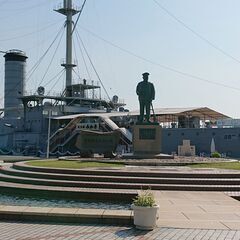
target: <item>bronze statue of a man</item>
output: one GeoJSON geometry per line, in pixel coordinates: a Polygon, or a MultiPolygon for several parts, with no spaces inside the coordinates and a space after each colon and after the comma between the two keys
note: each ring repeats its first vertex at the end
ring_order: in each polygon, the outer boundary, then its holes
{"type": "Polygon", "coordinates": [[[150,73],[146,72],[142,74],[143,78],[143,81],[139,82],[136,89],[136,92],[138,96],[139,100],[140,108],[140,112],[139,121],[141,124],[144,120],[144,110],[146,111],[145,120],[148,122],[150,122],[150,109],[152,102],[155,98],[155,92],[154,85],[150,82],[148,82],[149,74],[150,73]]]}

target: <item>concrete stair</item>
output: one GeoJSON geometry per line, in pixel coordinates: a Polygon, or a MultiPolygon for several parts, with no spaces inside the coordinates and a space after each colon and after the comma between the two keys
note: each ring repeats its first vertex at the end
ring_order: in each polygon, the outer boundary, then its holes
{"type": "MultiPolygon", "coordinates": [[[[92,175],[63,174],[57,173],[49,173],[26,171],[15,169],[10,167],[6,167],[1,169],[0,179],[4,182],[4,179],[11,181],[11,179],[17,179],[17,181],[25,180],[34,181],[37,186],[38,184],[38,179],[40,179],[39,181],[47,182],[48,179],[49,184],[54,183],[51,185],[60,185],[64,186],[69,184],[75,186],[79,183],[81,186],[81,183],[86,185],[92,183],[97,185],[98,183],[101,185],[108,184],[117,187],[117,185],[124,186],[125,183],[126,187],[122,188],[132,188],[144,186],[153,186],[153,188],[162,185],[219,185],[217,186],[226,185],[233,185],[237,187],[240,183],[240,178],[228,178],[220,176],[214,176],[217,178],[207,178],[204,173],[204,176],[197,176],[193,178],[194,175],[190,177],[183,178],[184,173],[178,174],[174,174],[174,176],[169,177],[167,173],[162,173],[160,177],[146,177],[140,176],[136,177],[129,174],[131,176],[126,176],[94,175],[95,171],[92,171],[92,175]]],[[[115,172],[112,173],[115,174],[115,172]]]]}
{"type": "Polygon", "coordinates": [[[27,191],[32,192],[34,188],[36,192],[47,191],[49,195],[61,190],[55,188],[61,188],[63,191],[68,190],[69,194],[79,192],[78,194],[82,196],[84,195],[88,198],[94,197],[94,193],[97,192],[98,197],[104,199],[108,194],[112,193],[111,197],[107,196],[113,200],[115,199],[130,200],[136,195],[137,190],[150,188],[153,190],[166,190],[189,191],[216,191],[227,192],[227,194],[237,199],[240,199],[240,173],[236,172],[215,173],[213,172],[209,173],[196,171],[191,172],[157,171],[126,171],[127,168],[123,170],[107,169],[100,170],[88,169],[59,169],[35,167],[29,166],[23,163],[16,163],[11,166],[5,166],[0,169],[0,189],[12,189],[20,186],[22,190],[24,189],[27,191]]]}

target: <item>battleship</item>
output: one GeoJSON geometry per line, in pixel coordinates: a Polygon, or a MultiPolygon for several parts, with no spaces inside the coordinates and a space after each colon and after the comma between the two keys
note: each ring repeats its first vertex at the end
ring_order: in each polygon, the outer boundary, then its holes
{"type": "MultiPolygon", "coordinates": [[[[76,120],[72,121],[69,115],[84,113],[101,113],[118,111],[119,110],[124,111],[125,103],[116,96],[106,99],[101,98],[101,88],[99,82],[79,78],[78,83],[72,83],[72,75],[73,69],[77,65],[73,63],[72,54],[72,36],[75,26],[73,20],[74,15],[81,13],[84,5],[79,9],[73,5],[72,0],[63,0],[63,4],[54,11],[66,17],[65,25],[66,33],[66,60],[60,64],[65,70],[66,83],[64,92],[59,95],[49,95],[43,86],[38,87],[35,94],[26,95],[26,67],[28,58],[25,52],[15,49],[4,52],[5,66],[4,107],[1,112],[0,126],[1,132],[0,136],[1,140],[0,147],[3,154],[11,153],[21,154],[46,153],[49,147],[49,151],[54,151],[60,147],[54,146],[63,136],[66,131],[70,135],[70,130],[75,124],[76,120]],[[63,119],[55,117],[69,116],[63,119]]],[[[77,130],[80,126],[85,127],[82,121],[77,130]]],[[[92,125],[85,123],[90,129],[92,125]]],[[[85,117],[84,122],[89,121],[85,117]]]]}
{"type": "MultiPolygon", "coordinates": [[[[27,94],[26,87],[26,76],[27,54],[23,51],[14,49],[4,52],[5,66],[4,106],[1,110],[0,121],[0,154],[44,155],[74,155],[81,154],[81,149],[75,145],[81,131],[86,130],[104,133],[118,131],[120,135],[117,149],[119,153],[132,151],[132,132],[131,128],[137,120],[139,111],[127,111],[125,102],[116,95],[104,99],[101,95],[101,84],[93,80],[79,79],[77,83],[73,83],[72,77],[73,70],[76,66],[72,57],[72,36],[77,23],[73,23],[73,16],[81,13],[85,4],[79,9],[74,6],[71,0],[63,0],[62,5],[54,11],[65,16],[66,42],[66,60],[61,64],[65,71],[65,90],[59,95],[49,95],[43,86],[38,86],[35,94],[27,94]]],[[[178,146],[182,144],[183,140],[190,140],[191,144],[196,147],[196,155],[210,155],[210,145],[214,140],[216,150],[225,156],[234,157],[240,157],[240,125],[238,120],[231,119],[230,117],[206,107],[196,108],[155,108],[155,117],[162,126],[162,153],[173,154],[177,153],[178,146]]]]}

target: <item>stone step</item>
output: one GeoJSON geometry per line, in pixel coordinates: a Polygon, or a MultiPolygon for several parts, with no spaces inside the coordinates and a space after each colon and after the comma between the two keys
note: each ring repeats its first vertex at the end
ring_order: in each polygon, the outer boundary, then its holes
{"type": "Polygon", "coordinates": [[[209,178],[171,178],[167,176],[158,178],[143,177],[121,176],[110,176],[88,175],[79,175],[61,174],[47,173],[37,172],[23,171],[12,168],[8,166],[5,166],[0,169],[1,174],[2,172],[1,178],[5,175],[16,176],[25,178],[40,179],[50,179],[62,181],[66,182],[67,181],[93,182],[105,183],[126,183],[130,184],[134,183],[142,186],[152,184],[181,184],[188,185],[186,184],[197,185],[240,185],[240,179],[234,178],[227,179],[225,178],[213,178],[207,179],[209,178]]]}
{"type": "Polygon", "coordinates": [[[87,223],[108,224],[129,225],[133,224],[133,210],[120,210],[90,209],[72,208],[42,207],[20,206],[10,206],[0,205],[0,219],[2,220],[25,221],[29,221],[33,222],[35,221],[39,222],[70,223],[82,223],[86,224],[87,223]]]}
{"type": "Polygon", "coordinates": [[[44,198],[53,198],[76,199],[86,199],[103,200],[120,201],[124,201],[131,202],[133,198],[137,196],[137,191],[128,189],[120,189],[90,188],[70,187],[38,185],[27,184],[10,182],[0,181],[0,192],[2,193],[18,195],[29,196],[38,196],[44,198]]]}
{"type": "Polygon", "coordinates": [[[104,176],[126,176],[136,177],[165,178],[169,177],[170,178],[204,178],[208,179],[213,178],[226,178],[234,179],[232,178],[240,179],[240,171],[236,172],[232,171],[227,172],[220,172],[222,173],[210,171],[208,172],[204,171],[194,170],[190,172],[184,171],[179,172],[175,171],[168,170],[170,171],[156,170],[148,170],[144,169],[136,171],[128,171],[128,168],[124,169],[106,169],[102,170],[90,169],[70,169],[56,168],[38,167],[26,165],[24,162],[13,163],[13,168],[18,170],[34,172],[51,173],[56,173],[64,175],[90,175],[99,176],[97,175],[104,176]]]}
{"type": "MultiPolygon", "coordinates": [[[[150,188],[153,190],[165,190],[188,191],[216,191],[227,192],[229,196],[234,196],[234,198],[238,199],[240,195],[240,181],[240,172],[235,171],[207,170],[178,171],[169,169],[136,169],[130,168],[106,169],[58,169],[29,166],[22,162],[13,164],[12,168],[5,166],[1,168],[0,180],[4,181],[8,184],[21,184],[25,186],[33,188],[35,187],[39,193],[39,187],[46,188],[51,188],[52,192],[55,192],[54,188],[71,189],[81,189],[81,192],[87,192],[91,190],[90,197],[94,195],[96,189],[100,197],[101,195],[99,192],[108,190],[109,199],[112,192],[116,191],[118,192],[111,197],[115,199],[124,191],[135,191],[130,193],[128,197],[125,196],[121,198],[127,198],[136,194],[136,190],[150,188]]],[[[89,194],[82,193],[81,197],[85,195],[89,198],[89,194]]],[[[4,189],[4,186],[0,187],[0,189],[4,189]]]]}
{"type": "Polygon", "coordinates": [[[214,185],[208,184],[210,185],[182,184],[165,184],[161,183],[157,184],[122,183],[101,182],[71,181],[39,179],[19,177],[0,174],[0,181],[9,183],[24,184],[32,187],[35,186],[46,186],[50,187],[52,186],[56,187],[56,186],[64,188],[85,189],[121,189],[119,190],[128,189],[133,189],[137,190],[150,188],[153,190],[170,190],[203,191],[240,191],[240,185],[214,185]]]}

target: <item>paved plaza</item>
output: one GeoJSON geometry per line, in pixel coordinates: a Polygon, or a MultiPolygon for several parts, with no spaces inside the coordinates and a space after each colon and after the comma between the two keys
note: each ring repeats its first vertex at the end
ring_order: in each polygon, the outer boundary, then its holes
{"type": "MultiPolygon", "coordinates": [[[[181,191],[176,190],[153,190],[157,202],[160,206],[157,227],[152,231],[141,231],[136,229],[131,225],[119,225],[132,223],[134,213],[130,210],[83,209],[73,208],[45,207],[35,207],[30,205],[20,206],[16,206],[0,205],[0,240],[66,240],[89,239],[149,239],[178,240],[240,240],[240,203],[235,199],[231,198],[232,194],[230,189],[239,185],[239,180],[238,171],[230,170],[208,169],[194,170],[187,167],[167,166],[169,167],[147,166],[129,166],[118,171],[124,172],[143,172],[147,174],[151,173],[150,176],[144,176],[144,180],[154,179],[151,174],[157,175],[161,173],[162,177],[155,177],[161,181],[166,180],[163,176],[173,174],[172,179],[176,178],[175,173],[179,175],[184,174],[188,175],[197,174],[198,178],[193,175],[190,179],[192,184],[185,184],[181,185],[181,191]],[[225,187],[226,183],[228,191],[207,191],[206,187],[199,191],[191,191],[185,190],[186,186],[202,186],[204,182],[213,179],[216,183],[213,185],[217,188],[222,180],[225,187]],[[213,178],[213,174],[221,174],[230,175],[230,178],[213,178]],[[56,223],[57,219],[63,220],[67,223],[56,223]],[[202,181],[201,185],[193,185],[198,181],[202,181]],[[199,175],[204,174],[207,176],[200,179],[199,175]],[[119,220],[121,219],[128,219],[128,223],[119,220]],[[24,218],[28,222],[23,222],[24,218]],[[36,222],[30,222],[34,219],[36,222]],[[212,177],[208,180],[208,176],[212,177]]],[[[88,188],[92,191],[110,191],[113,193],[120,189],[102,189],[88,188]]],[[[119,179],[130,178],[135,179],[136,177],[125,175],[123,176],[117,176],[119,179]]],[[[177,178],[177,182],[183,181],[187,181],[186,176],[177,178]]],[[[72,187],[50,186],[53,188],[72,189],[72,187]]],[[[3,187],[14,183],[3,182],[3,187]]],[[[37,190],[42,185],[31,185],[37,190]]],[[[114,176],[107,176],[103,175],[107,178],[117,178],[114,176]]],[[[91,175],[90,178],[95,177],[96,178],[100,176],[91,175]]],[[[87,177],[80,174],[76,177],[87,177]]],[[[236,191],[234,193],[238,196],[240,192],[236,191]]],[[[171,184],[167,182],[164,186],[168,186],[171,184]]],[[[131,188],[123,191],[133,191],[131,188]]],[[[13,169],[12,172],[16,172],[19,170],[13,169]]],[[[85,186],[84,190],[89,190],[85,186]]],[[[35,175],[40,174],[34,172],[35,175]]],[[[10,170],[6,168],[5,171],[10,170]]]]}
{"type": "Polygon", "coordinates": [[[0,240],[68,240],[89,239],[100,240],[127,239],[152,240],[156,239],[163,240],[240,240],[240,231],[228,230],[212,230],[169,228],[157,228],[152,231],[141,231],[134,228],[133,227],[121,226],[93,225],[87,224],[76,225],[72,224],[49,224],[33,223],[11,222],[0,222],[0,240]]]}
{"type": "Polygon", "coordinates": [[[156,198],[158,203],[160,207],[159,212],[159,219],[157,223],[159,227],[185,228],[200,229],[225,229],[240,230],[240,202],[230,197],[226,194],[221,192],[214,192],[180,191],[155,191],[156,198]]]}

